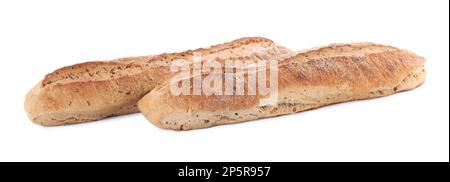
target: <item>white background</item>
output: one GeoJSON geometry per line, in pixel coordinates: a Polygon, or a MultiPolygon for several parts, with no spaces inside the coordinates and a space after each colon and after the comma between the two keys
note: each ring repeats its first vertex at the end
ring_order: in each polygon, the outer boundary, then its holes
{"type": "Polygon", "coordinates": [[[0,161],[449,161],[449,17],[448,0],[379,0],[367,1],[358,0],[266,1],[262,0],[190,1],[179,0],[149,1],[79,0],[73,1],[43,0],[37,1],[8,0],[0,2],[0,44],[1,78],[0,161]],[[293,50],[299,50],[331,43],[367,41],[392,45],[413,51],[427,59],[426,68],[428,72],[426,84],[415,90],[377,99],[340,104],[297,114],[245,123],[184,132],[177,132],[156,128],[140,114],[117,117],[90,123],[58,127],[41,127],[30,122],[23,108],[26,93],[48,73],[60,67],[85,61],[111,59],[118,57],[144,55],[180,51],[226,42],[243,36],[264,36],[293,50]]]}

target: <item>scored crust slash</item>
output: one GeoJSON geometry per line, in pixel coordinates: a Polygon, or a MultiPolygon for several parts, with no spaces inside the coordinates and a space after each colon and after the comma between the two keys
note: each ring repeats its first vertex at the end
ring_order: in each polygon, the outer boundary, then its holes
{"type": "Polygon", "coordinates": [[[38,124],[49,126],[77,123],[140,111],[152,123],[161,128],[180,130],[189,130],[239,122],[299,112],[341,102],[380,97],[415,88],[424,82],[426,73],[424,67],[425,59],[409,51],[390,46],[368,43],[335,44],[303,51],[295,52],[278,45],[265,38],[243,38],[231,42],[203,49],[178,53],[126,58],[103,62],[89,62],[62,68],[48,75],[28,93],[25,103],[25,110],[32,121],[38,124]],[[276,81],[272,82],[270,76],[257,80],[248,70],[260,60],[275,60],[276,64],[275,68],[270,66],[260,69],[254,69],[259,73],[268,73],[272,70],[276,70],[276,81]],[[200,53],[202,58],[197,66],[192,62],[176,70],[171,68],[179,60],[194,60],[194,53],[200,53]],[[276,85],[276,95],[260,91],[258,87],[251,87],[252,83],[260,81],[272,91],[271,86],[276,85]],[[240,68],[248,68],[245,73],[235,67],[231,72],[226,70],[226,63],[230,60],[244,64],[240,68]],[[183,86],[183,83],[193,83],[196,79],[203,89],[195,93],[194,85],[183,86]],[[233,83],[231,87],[227,87],[226,73],[233,73],[233,83]],[[208,66],[208,60],[221,69],[208,66]],[[208,67],[204,71],[201,67],[208,67]]]}

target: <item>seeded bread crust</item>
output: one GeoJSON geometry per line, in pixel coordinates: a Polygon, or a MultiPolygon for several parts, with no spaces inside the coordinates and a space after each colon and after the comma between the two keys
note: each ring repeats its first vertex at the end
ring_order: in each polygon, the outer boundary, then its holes
{"type": "Polygon", "coordinates": [[[317,108],[335,103],[380,97],[415,88],[423,83],[425,79],[424,58],[416,55],[411,52],[393,47],[369,43],[356,43],[352,44],[334,44],[329,46],[303,51],[292,57],[279,62],[278,71],[278,96],[274,104],[265,105],[260,103],[261,99],[266,99],[267,96],[256,95],[250,96],[228,95],[186,95],[174,96],[170,91],[170,83],[161,84],[138,102],[138,108],[150,122],[161,128],[176,130],[188,130],[211,127],[219,125],[236,123],[263,118],[294,113],[317,108]]]}
{"type": "Polygon", "coordinates": [[[283,47],[277,45],[268,39],[257,37],[250,37],[235,40],[224,44],[217,45],[207,48],[203,48],[177,53],[165,53],[160,55],[122,58],[110,61],[96,61],[77,64],[61,68],[45,76],[45,78],[29,91],[26,97],[25,104],[25,109],[29,117],[34,123],[46,126],[51,126],[78,123],[97,120],[112,116],[138,112],[136,104],[138,100],[150,91],[157,85],[163,83],[171,78],[175,74],[170,72],[170,66],[173,60],[180,59],[191,60],[194,52],[200,53],[204,59],[208,59],[225,60],[229,58],[251,58],[255,57],[271,59],[279,59],[293,56],[293,52],[283,47]],[[258,52],[261,48],[265,51],[258,52]]]}

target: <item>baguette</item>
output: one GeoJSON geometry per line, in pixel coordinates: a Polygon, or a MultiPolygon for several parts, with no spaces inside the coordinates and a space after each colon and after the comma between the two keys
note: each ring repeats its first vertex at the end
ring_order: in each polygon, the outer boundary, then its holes
{"type": "Polygon", "coordinates": [[[283,47],[277,45],[270,40],[263,38],[255,37],[253,38],[244,38],[223,44],[214,46],[204,49],[190,50],[184,52],[151,56],[121,58],[110,61],[96,61],[83,63],[61,68],[49,74],[33,88],[28,93],[25,100],[25,109],[29,117],[34,123],[46,126],[50,126],[70,124],[96,120],[108,117],[138,112],[136,104],[138,100],[150,91],[157,85],[163,83],[174,75],[169,69],[173,60],[180,59],[191,59],[194,52],[201,53],[202,57],[206,59],[227,59],[231,57],[254,57],[276,59],[286,58],[293,55],[293,52],[283,47]]]}
{"type": "Polygon", "coordinates": [[[196,95],[172,95],[170,89],[171,83],[167,82],[158,86],[138,102],[138,108],[150,122],[161,128],[177,130],[190,130],[240,122],[293,113],[313,109],[332,104],[355,100],[374,98],[412,89],[422,84],[425,79],[424,58],[418,56],[411,52],[393,47],[368,43],[355,43],[351,44],[336,44],[311,50],[303,51],[292,57],[279,61],[278,66],[278,96],[274,104],[261,104],[261,99],[268,97],[259,94],[253,95],[196,95]]]}

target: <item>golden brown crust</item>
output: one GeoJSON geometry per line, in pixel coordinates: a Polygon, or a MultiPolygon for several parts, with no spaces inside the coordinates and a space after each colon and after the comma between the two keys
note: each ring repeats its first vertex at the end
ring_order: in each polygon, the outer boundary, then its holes
{"type": "Polygon", "coordinates": [[[200,49],[170,54],[165,53],[160,55],[122,58],[110,61],[96,61],[77,64],[61,68],[49,74],[37,85],[28,93],[25,102],[25,109],[30,119],[35,123],[48,126],[68,124],[97,120],[106,117],[130,113],[137,112],[136,102],[158,84],[164,82],[173,76],[169,68],[170,62],[176,59],[181,58],[190,60],[193,52],[200,52],[203,56],[212,58],[245,57],[253,54],[250,50],[254,47],[267,47],[280,52],[263,53],[274,57],[285,56],[293,53],[290,50],[276,45],[268,39],[256,37],[249,37],[240,39],[227,43],[200,49]]]}
{"type": "Polygon", "coordinates": [[[215,96],[201,96],[189,95],[173,96],[170,92],[168,83],[157,87],[138,102],[139,109],[150,121],[159,127],[178,130],[185,130],[209,127],[223,124],[227,124],[268,117],[298,112],[340,102],[384,96],[414,88],[423,83],[425,77],[424,64],[424,58],[407,51],[388,46],[367,43],[349,44],[334,45],[301,52],[295,56],[279,62],[278,97],[277,106],[260,105],[261,96],[215,96]]]}
{"type": "MultiPolygon", "coordinates": [[[[208,55],[222,51],[234,49],[244,45],[263,43],[272,44],[273,42],[268,39],[260,37],[246,37],[222,44],[212,46],[208,48],[201,48],[194,50],[190,50],[178,53],[165,53],[158,55],[120,58],[110,61],[94,61],[76,64],[60,68],[51,73],[47,74],[42,82],[43,86],[63,80],[81,81],[86,80],[99,80],[110,79],[113,73],[117,74],[123,72],[124,72],[123,76],[128,76],[129,72],[135,71],[129,69],[132,68],[144,70],[144,67],[149,67],[154,66],[152,63],[157,62],[165,62],[167,67],[172,60],[185,58],[186,59],[191,58],[194,52],[198,52],[204,55],[208,55]],[[96,77],[102,77],[99,79],[96,77]]],[[[155,65],[158,66],[162,65],[155,65]]]]}

